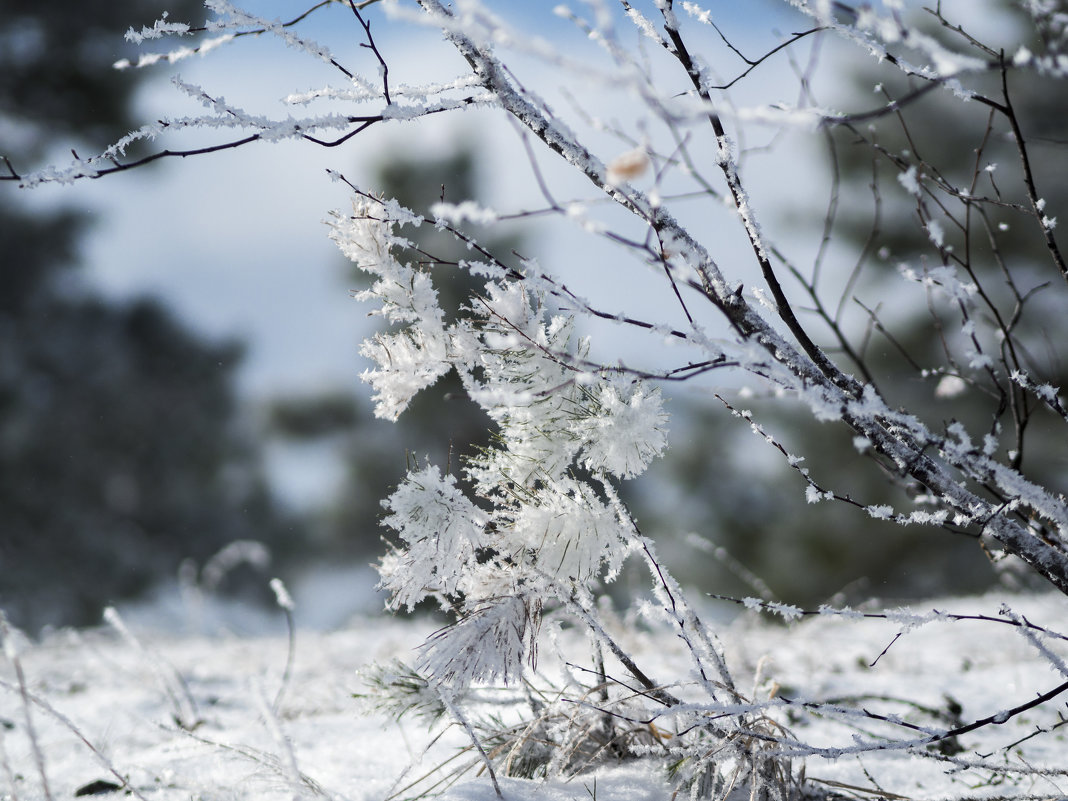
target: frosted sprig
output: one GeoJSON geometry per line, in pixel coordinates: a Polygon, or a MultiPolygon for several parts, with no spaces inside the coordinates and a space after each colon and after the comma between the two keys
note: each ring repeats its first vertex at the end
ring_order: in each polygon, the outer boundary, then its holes
{"type": "Polygon", "coordinates": [[[600,575],[603,568],[609,581],[616,576],[627,551],[627,533],[612,508],[598,499],[590,486],[571,479],[565,478],[537,489],[529,501],[520,504],[511,521],[508,543],[522,548],[538,569],[556,577],[580,584],[585,584],[600,575]]]}
{"type": "Polygon", "coordinates": [[[537,603],[522,595],[513,595],[487,601],[464,615],[459,622],[438,633],[425,644],[419,664],[420,670],[444,684],[467,688],[472,682],[499,680],[506,682],[513,681],[522,673],[525,657],[534,655],[534,639],[538,622],[537,603]]]}
{"type": "Polygon", "coordinates": [[[331,236],[345,255],[361,269],[377,278],[370,289],[355,294],[358,300],[380,302],[380,307],[374,312],[393,324],[406,324],[398,330],[376,333],[362,344],[359,352],[377,365],[360,376],[375,389],[375,415],[395,421],[417,393],[434,383],[453,368],[453,328],[446,325],[430,276],[424,271],[399,262],[393,255],[393,248],[407,246],[409,242],[393,233],[394,226],[400,224],[418,225],[422,219],[395,203],[360,195],[354,202],[351,215],[335,214],[330,220],[331,236]]]}
{"type": "Polygon", "coordinates": [[[456,592],[465,566],[472,561],[477,550],[489,544],[485,528],[490,518],[460,492],[453,476],[442,476],[437,467],[427,466],[421,470],[411,472],[397,489],[382,505],[391,513],[383,519],[383,524],[395,530],[405,545],[405,550],[395,552],[383,567],[381,587],[391,593],[389,604],[393,609],[405,607],[410,610],[427,596],[443,598],[456,592]]]}
{"type": "Polygon", "coordinates": [[[602,382],[592,391],[589,405],[585,407],[588,412],[572,424],[571,428],[582,441],[582,464],[592,471],[605,471],[619,478],[632,478],[644,472],[653,459],[661,455],[667,447],[666,417],[659,390],[639,384],[623,387],[614,384],[602,382]]]}

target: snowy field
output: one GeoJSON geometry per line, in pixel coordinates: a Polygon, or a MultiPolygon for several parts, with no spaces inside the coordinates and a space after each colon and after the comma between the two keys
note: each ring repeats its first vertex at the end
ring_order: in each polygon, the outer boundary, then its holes
{"type": "MultiPolygon", "coordinates": [[[[148,799],[407,799],[431,788],[451,799],[487,801],[496,797],[490,781],[476,767],[433,788],[432,771],[466,744],[461,729],[449,726],[437,741],[418,717],[398,721],[364,710],[354,695],[364,689],[357,671],[370,662],[414,658],[414,650],[435,625],[430,622],[364,616],[331,633],[296,631],[291,665],[284,626],[278,636],[163,636],[135,626],[52,633],[36,644],[16,635],[9,637],[0,682],[0,798],[25,801],[101,794],[148,799]]],[[[999,622],[937,619],[904,633],[900,621],[819,616],[784,625],[745,612],[719,631],[736,679],[757,698],[776,697],[832,701],[935,728],[951,728],[1016,708],[1064,683],[1064,640],[1023,636],[1019,627],[999,622]]],[[[1060,697],[962,736],[956,748],[934,760],[899,751],[793,761],[795,776],[803,767],[808,791],[854,798],[1054,798],[1068,796],[1068,749],[1064,741],[1064,697],[1060,697]],[[997,775],[968,767],[981,755],[995,751],[1002,765],[1052,769],[1052,775],[997,775]]],[[[584,799],[640,801],[672,798],[672,788],[662,765],[652,758],[603,766],[565,781],[500,780],[507,799],[584,799]]],[[[914,606],[914,611],[1015,616],[1055,629],[1065,621],[1068,599],[1055,594],[942,600],[914,606]]],[[[615,636],[659,681],[685,680],[687,659],[679,640],[619,619],[615,636]]],[[[808,743],[843,748],[875,727],[861,720],[854,730],[783,707],[771,707],[768,713],[808,743]]],[[[538,670],[550,674],[559,656],[585,662],[584,647],[563,630],[556,646],[543,646],[538,670]]],[[[448,762],[448,770],[474,763],[470,750],[448,762]]]]}

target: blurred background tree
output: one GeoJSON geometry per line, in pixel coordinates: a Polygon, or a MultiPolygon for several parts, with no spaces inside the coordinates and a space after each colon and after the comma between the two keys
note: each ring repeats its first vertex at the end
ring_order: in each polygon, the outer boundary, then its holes
{"type": "MultiPolygon", "coordinates": [[[[268,492],[254,438],[234,395],[233,378],[243,350],[237,342],[207,342],[184,326],[159,302],[143,298],[119,302],[102,298],[78,273],[78,246],[90,220],[85,212],[61,208],[30,213],[19,206],[18,189],[9,185],[0,196],[0,423],[0,604],[15,624],[33,630],[45,625],[98,623],[103,605],[138,596],[163,579],[173,579],[184,558],[202,563],[234,539],[256,539],[279,552],[296,547],[302,536],[301,522],[281,511],[268,492]]],[[[76,143],[93,147],[113,141],[135,126],[130,110],[142,73],[110,68],[118,58],[131,56],[120,35],[131,25],[156,19],[163,10],[155,0],[127,0],[98,4],[59,0],[47,3],[0,0],[0,153],[23,170],[76,143]]],[[[194,0],[180,0],[167,6],[172,14],[194,16],[202,5],[194,0]]]]}

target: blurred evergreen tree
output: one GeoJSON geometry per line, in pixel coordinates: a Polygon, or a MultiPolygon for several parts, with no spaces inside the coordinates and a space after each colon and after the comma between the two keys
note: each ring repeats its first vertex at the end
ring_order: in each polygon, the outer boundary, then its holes
{"type": "MultiPolygon", "coordinates": [[[[84,214],[67,209],[29,213],[19,207],[19,189],[5,184],[0,201],[0,419],[0,606],[17,626],[96,624],[103,605],[139,595],[163,578],[174,577],[183,558],[202,562],[234,539],[256,539],[278,549],[295,537],[295,521],[280,514],[268,493],[250,431],[243,429],[231,382],[243,349],[234,342],[206,343],[186,329],[157,302],[143,298],[120,303],[103,300],[77,275],[77,244],[88,222],[84,214]]],[[[96,147],[115,140],[134,125],[128,110],[142,73],[113,71],[112,62],[133,55],[121,36],[128,27],[149,24],[163,12],[156,0],[118,0],[104,4],[57,0],[47,3],[0,0],[0,153],[21,171],[72,141],[96,147]]],[[[178,20],[203,13],[197,0],[178,0],[167,7],[178,20]]]]}

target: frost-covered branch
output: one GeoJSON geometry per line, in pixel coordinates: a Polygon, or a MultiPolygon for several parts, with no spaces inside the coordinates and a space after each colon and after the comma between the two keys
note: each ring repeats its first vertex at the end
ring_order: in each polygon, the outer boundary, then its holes
{"type": "MultiPolygon", "coordinates": [[[[317,99],[342,99],[354,103],[380,103],[379,109],[367,114],[335,113],[277,119],[247,112],[175,77],[173,81],[179,90],[198,100],[212,113],[195,117],[162,118],[126,135],[97,155],[85,158],[72,151],[74,158],[70,165],[22,172],[5,155],[0,154],[6,168],[0,180],[18,182],[21,187],[32,187],[47,183],[68,183],[87,178],[98,178],[134,169],[165,159],[199,156],[240,148],[255,142],[302,140],[325,148],[337,148],[377,124],[387,121],[408,120],[490,103],[490,96],[464,93],[464,82],[440,83],[424,87],[390,87],[388,66],[361,12],[364,3],[345,3],[359,24],[366,48],[373,53],[379,66],[378,85],[343,66],[325,46],[290,30],[316,11],[335,2],[321,2],[288,22],[266,20],[242,10],[226,0],[211,0],[205,5],[217,16],[201,27],[167,21],[166,15],[152,27],[138,33],[131,30],[126,37],[135,42],[172,36],[205,36],[201,44],[166,53],[143,56],[137,67],[151,66],[161,62],[174,63],[194,55],[206,56],[217,48],[245,36],[274,35],[286,44],[336,68],[346,78],[344,89],[327,89],[311,94],[289,94],[283,101],[292,106],[304,105],[317,99]],[[194,129],[248,132],[238,137],[196,147],[169,147],[127,160],[126,150],[135,144],[194,129]]],[[[115,63],[117,70],[132,66],[126,60],[115,63]]]]}
{"type": "MultiPolygon", "coordinates": [[[[814,344],[793,313],[771,266],[736,171],[720,119],[710,116],[719,149],[716,161],[722,168],[762,272],[776,300],[775,309],[802,346],[804,355],[783,339],[760,313],[729,286],[705,249],[667,213],[636,190],[623,191],[605,180],[606,167],[516,88],[495,56],[463,33],[463,27],[437,0],[422,0],[421,5],[434,15],[486,88],[496,96],[500,105],[538,138],[582,172],[613,199],[646,221],[662,240],[682,251],[682,259],[700,276],[704,294],[727,319],[743,340],[765,350],[790,376],[780,372],[780,380],[807,400],[820,417],[838,417],[869,442],[873,450],[888,458],[905,473],[922,482],[965,518],[983,520],[988,533],[1063,591],[1068,591],[1068,558],[1063,551],[1048,544],[1002,513],[1000,503],[990,503],[962,486],[948,468],[927,454],[928,447],[940,441],[915,418],[904,418],[892,412],[870,386],[866,388],[838,367],[814,344]]],[[[665,28],[680,60],[698,91],[710,96],[670,13],[665,13],[665,28]]],[[[1055,522],[1067,520],[1063,503],[1041,493],[1018,493],[1033,500],[1039,513],[1055,522]]],[[[974,480],[985,481],[990,478],[990,467],[971,468],[970,461],[952,458],[951,452],[945,452],[951,466],[964,469],[974,480]]],[[[1027,486],[1012,479],[1013,488],[1027,486]]]]}

